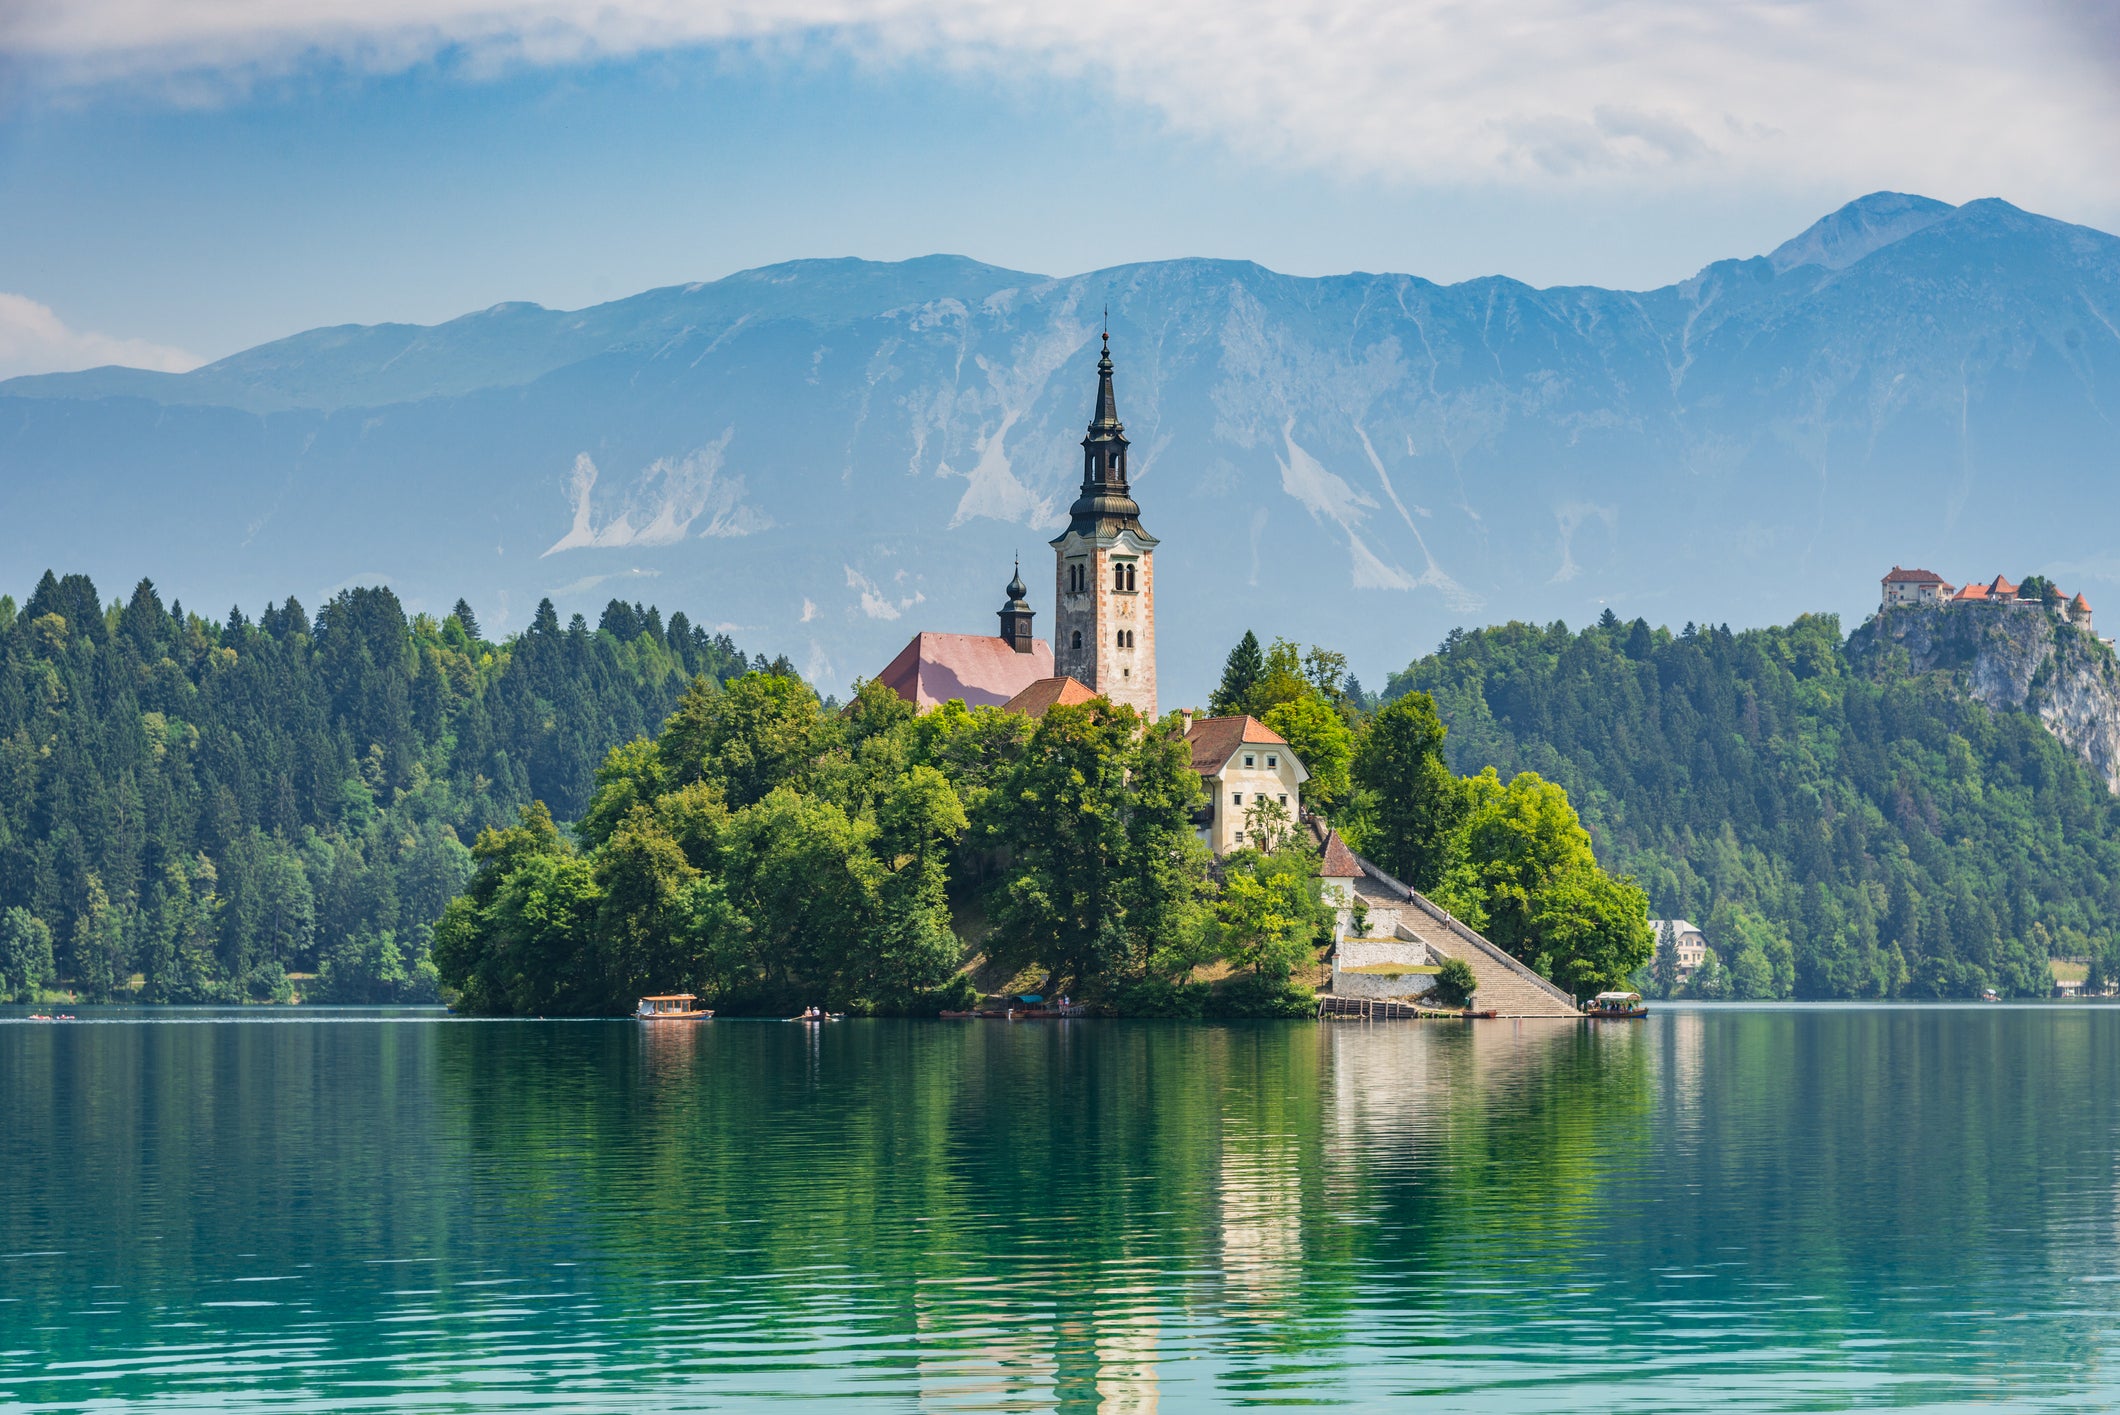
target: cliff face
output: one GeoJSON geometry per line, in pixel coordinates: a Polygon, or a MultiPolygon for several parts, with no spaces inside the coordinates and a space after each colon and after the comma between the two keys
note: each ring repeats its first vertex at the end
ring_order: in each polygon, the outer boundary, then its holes
{"type": "Polygon", "coordinates": [[[1908,607],[1884,613],[1858,629],[1849,642],[1850,659],[1875,669],[1892,664],[1903,650],[1902,670],[1917,673],[1942,671],[1951,674],[1965,692],[1992,709],[2031,712],[2040,718],[2059,741],[2074,750],[2120,794],[2120,660],[2094,636],[2060,623],[2037,605],[1908,607]]]}

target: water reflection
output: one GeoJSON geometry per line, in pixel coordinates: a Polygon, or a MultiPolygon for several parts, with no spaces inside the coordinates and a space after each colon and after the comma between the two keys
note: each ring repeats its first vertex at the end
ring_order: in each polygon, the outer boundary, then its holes
{"type": "Polygon", "coordinates": [[[2091,1010],[1672,1011],[1630,1026],[1520,1023],[1206,1027],[1142,1024],[467,1024],[424,1021],[0,1028],[0,1405],[83,1410],[99,1399],[240,1409],[707,1408],[785,1398],[853,1398],[902,1409],[1161,1411],[1253,1402],[1374,1403],[1418,1395],[1433,1409],[1582,1409],[1586,1387],[1613,1408],[1772,1408],[1979,1401],[2054,1408],[2109,1402],[2120,1233],[2120,1014],[2091,1010]]]}

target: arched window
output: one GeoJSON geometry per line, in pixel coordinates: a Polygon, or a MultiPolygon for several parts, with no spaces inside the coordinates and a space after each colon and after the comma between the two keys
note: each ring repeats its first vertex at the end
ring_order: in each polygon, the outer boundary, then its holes
{"type": "Polygon", "coordinates": [[[1073,633],[1071,643],[1071,647],[1075,650],[1079,651],[1082,647],[1082,633],[1078,630],[1073,633]]]}
{"type": "Polygon", "coordinates": [[[1113,587],[1115,591],[1124,591],[1126,587],[1125,580],[1125,565],[1114,564],[1114,580],[1113,587]]]}
{"type": "Polygon", "coordinates": [[[1129,592],[1136,590],[1136,567],[1131,563],[1126,566],[1126,588],[1129,592]]]}

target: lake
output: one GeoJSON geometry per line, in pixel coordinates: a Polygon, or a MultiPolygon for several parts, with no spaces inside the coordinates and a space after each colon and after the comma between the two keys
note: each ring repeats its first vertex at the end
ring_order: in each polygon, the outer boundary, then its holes
{"type": "Polygon", "coordinates": [[[2081,1006],[1663,1008],[1646,1023],[1159,1024],[1097,1021],[764,1023],[496,1022],[321,1012],[109,1013],[62,1025],[0,1020],[0,1409],[505,1411],[712,1410],[790,1400],[893,1410],[1185,1410],[1287,1404],[1458,1411],[1935,1409],[2077,1410],[2120,1405],[2120,1008],[2081,1006]]]}

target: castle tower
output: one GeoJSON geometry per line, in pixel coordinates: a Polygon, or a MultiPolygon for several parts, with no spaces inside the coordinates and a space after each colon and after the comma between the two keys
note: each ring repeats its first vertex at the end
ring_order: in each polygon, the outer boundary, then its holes
{"type": "Polygon", "coordinates": [[[1019,654],[1031,654],[1036,643],[1032,628],[1034,612],[1026,600],[1027,588],[1020,580],[1020,561],[1006,590],[1007,599],[999,613],[1001,636],[1019,654]]]}
{"type": "Polygon", "coordinates": [[[1096,405],[1082,444],[1085,456],[1083,478],[1067,529],[1051,543],[1056,551],[1056,615],[1053,639],[1055,674],[1072,677],[1116,703],[1130,705],[1153,721],[1157,711],[1154,624],[1153,550],[1158,542],[1139,523],[1139,507],[1129,493],[1126,464],[1128,444],[1116,412],[1107,330],[1099,361],[1096,405]]]}

